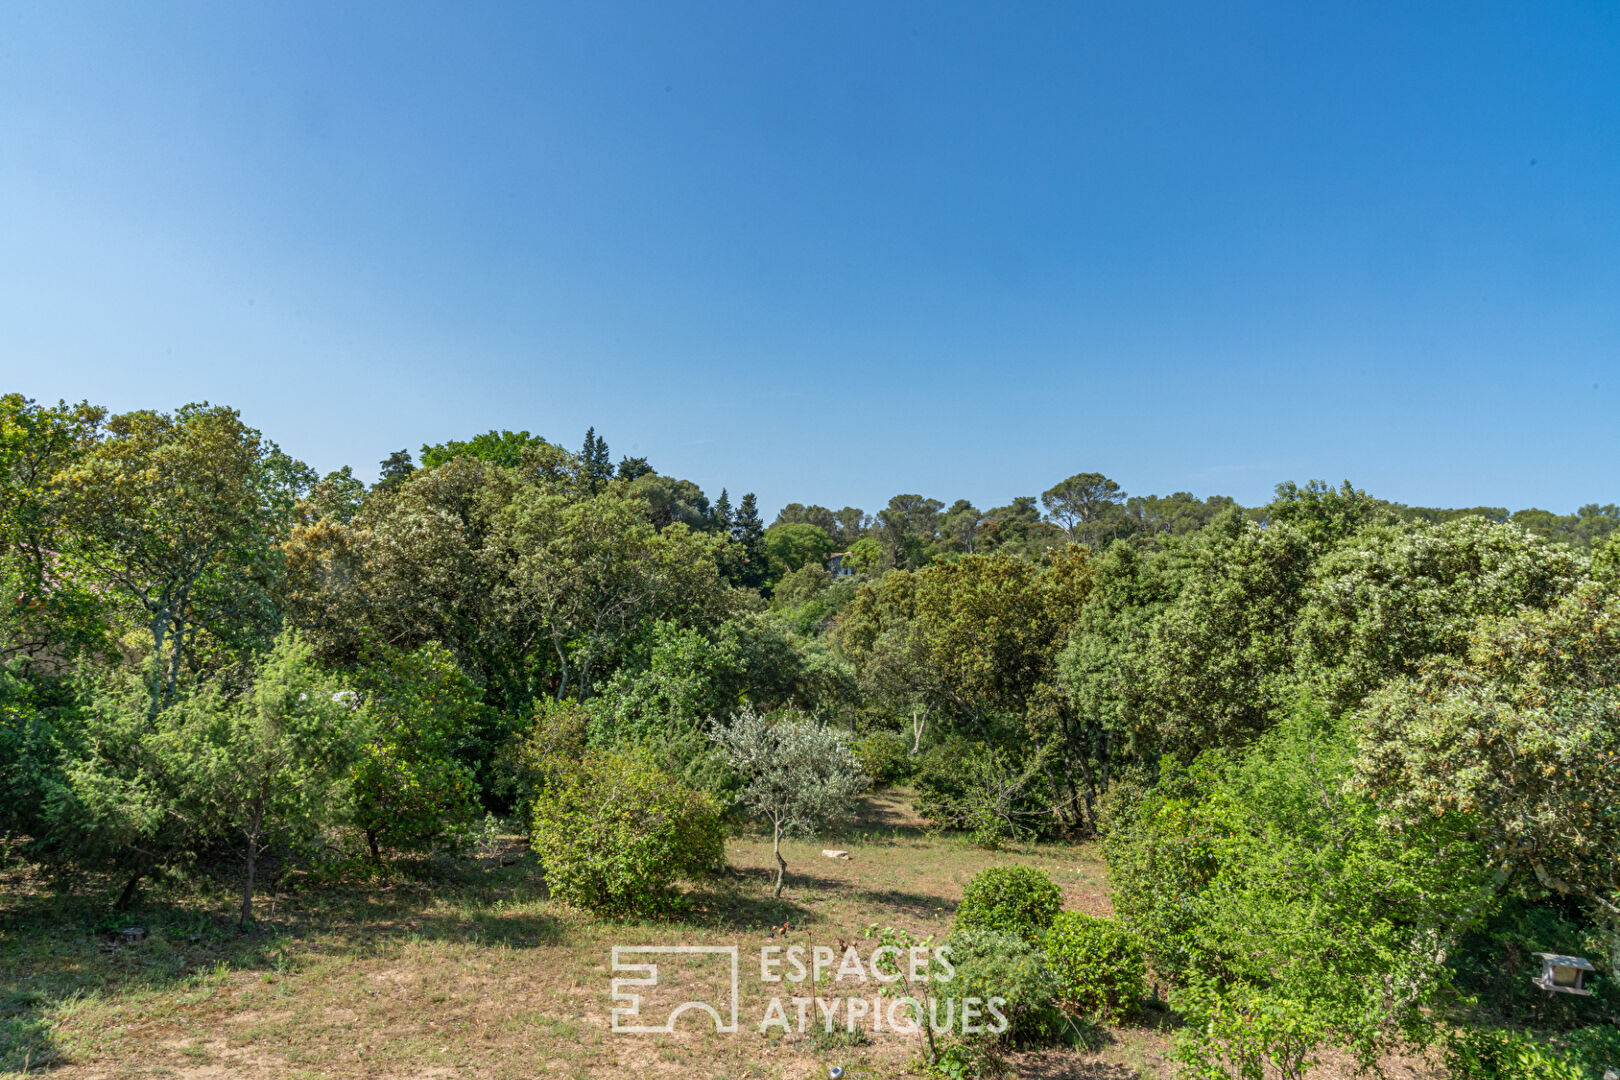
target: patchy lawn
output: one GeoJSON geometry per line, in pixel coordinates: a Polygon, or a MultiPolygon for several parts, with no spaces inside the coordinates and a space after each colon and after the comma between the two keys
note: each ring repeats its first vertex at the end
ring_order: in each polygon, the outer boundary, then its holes
{"type": "MultiPolygon", "coordinates": [[[[103,898],[51,896],[16,871],[0,880],[0,1069],[45,1071],[64,1080],[98,1077],[597,1077],[810,1078],[840,1065],[848,1078],[907,1076],[918,1042],[886,1029],[848,1035],[841,1012],[830,1036],[812,1008],[809,1034],[758,1033],[770,996],[792,997],[792,985],[760,982],[759,950],[764,944],[872,948],[861,932],[872,923],[935,936],[947,930],[964,883],[986,866],[1020,862],[1046,870],[1063,887],[1068,907],[1106,913],[1106,869],[1092,846],[1033,845],[989,853],[924,831],[900,793],[881,792],[868,798],[858,824],[835,838],[787,845],[788,887],[780,901],[770,896],[774,870],[768,839],[748,835],[728,843],[729,871],[692,893],[692,912],[679,922],[603,923],[551,903],[533,859],[511,837],[507,857],[442,867],[432,883],[334,887],[265,897],[256,933],[236,933],[232,897],[158,891],[129,919],[149,931],[139,942],[108,941],[103,898]],[[669,1035],[614,1034],[610,1026],[613,945],[737,945],[739,954],[739,1032],[718,1035],[709,1016],[688,1010],[669,1035]],[[847,850],[848,860],[823,857],[823,847],[847,850]]],[[[1017,1056],[1015,1076],[1158,1077],[1165,1036],[1139,1028],[1122,1031],[1097,1055],[1054,1050],[1017,1056]]],[[[660,1023],[680,1001],[726,997],[730,960],[723,956],[659,957],[659,986],[642,988],[641,1023],[660,1023]]],[[[833,993],[874,999],[877,983],[834,986],[833,993]]]]}

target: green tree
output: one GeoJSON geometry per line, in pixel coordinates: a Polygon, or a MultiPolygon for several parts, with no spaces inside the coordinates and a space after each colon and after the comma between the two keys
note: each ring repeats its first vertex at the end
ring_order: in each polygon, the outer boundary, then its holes
{"type": "Polygon", "coordinates": [[[712,528],[712,511],[706,497],[700,488],[690,481],[678,480],[649,471],[642,474],[628,484],[628,492],[646,502],[649,519],[655,528],[661,529],[669,525],[681,523],[694,530],[707,530],[712,528]]]}
{"type": "Polygon", "coordinates": [[[373,489],[385,493],[395,490],[417,469],[409,451],[405,449],[395,451],[379,463],[379,477],[373,489]]]}
{"type": "Polygon", "coordinates": [[[694,532],[679,523],[657,531],[646,520],[641,501],[609,491],[596,498],[576,503],[527,491],[511,509],[505,540],[516,554],[514,577],[525,607],[544,620],[558,677],[555,697],[562,698],[572,688],[580,701],[590,696],[594,671],[610,664],[643,624],[662,617],[707,622],[720,600],[719,559],[725,541],[717,536],[694,532]]]}
{"type": "Polygon", "coordinates": [[[612,479],[614,474],[610,452],[604,439],[596,435],[593,427],[587,431],[582,449],[578,458],[579,482],[582,489],[587,495],[595,495],[601,492],[612,479]]]}
{"type": "Polygon", "coordinates": [[[150,638],[151,713],[173,700],[184,662],[200,662],[204,634],[229,655],[264,645],[280,619],[272,597],[283,570],[281,546],[291,524],[291,505],[307,486],[307,470],[289,461],[230,409],[203,404],[186,406],[173,414],[142,411],[112,417],[105,436],[58,476],[65,526],[73,532],[72,560],[88,578],[131,605],[150,638]]]}
{"type": "Polygon", "coordinates": [[[69,659],[100,642],[103,630],[95,591],[71,574],[61,554],[69,539],[64,533],[63,502],[53,484],[54,476],[78,462],[95,442],[105,411],[87,404],[43,406],[15,393],[0,396],[0,584],[6,600],[0,607],[0,662],[17,658],[34,661],[69,659]]]}
{"type": "Polygon", "coordinates": [[[745,494],[738,507],[732,522],[731,535],[740,548],[740,560],[735,583],[746,588],[759,589],[765,587],[769,574],[769,559],[765,544],[763,526],[757,509],[756,496],[752,492],[745,494]]]}
{"type": "Polygon", "coordinates": [[[985,519],[985,515],[965,499],[958,499],[945,513],[940,529],[943,549],[968,554],[974,554],[979,530],[985,519]]]}
{"type": "Polygon", "coordinates": [[[836,536],[840,529],[835,513],[826,507],[813,504],[808,506],[798,503],[789,503],[780,510],[771,528],[792,525],[808,525],[818,528],[830,538],[836,536]]]}
{"type": "Polygon", "coordinates": [[[558,449],[542,437],[533,435],[526,431],[491,430],[465,441],[451,440],[437,445],[424,445],[421,449],[421,463],[423,468],[432,469],[458,457],[471,457],[497,466],[516,469],[524,466],[526,454],[534,452],[559,453],[558,449]]]}
{"type": "Polygon", "coordinates": [[[189,788],[184,809],[197,818],[216,818],[215,826],[241,853],[244,871],[240,926],[251,924],[258,862],[264,851],[313,839],[347,797],[347,779],[365,738],[365,726],[337,682],[318,668],[307,645],[290,633],[282,635],[258,668],[250,689],[237,700],[192,711],[180,746],[189,788]]]}
{"type": "Polygon", "coordinates": [[[1225,496],[1212,496],[1202,501],[1189,492],[1176,492],[1169,496],[1132,496],[1126,500],[1124,511],[1129,524],[1128,534],[1154,540],[1165,537],[1189,535],[1208,525],[1220,511],[1236,507],[1235,500],[1225,496]]]}
{"type": "Polygon", "coordinates": [[[350,523],[360,511],[367,493],[363,482],[353,476],[351,467],[344,466],[338,470],[329,473],[313,486],[299,506],[300,516],[305,524],[327,519],[344,525],[350,523]]]}
{"type": "Polygon", "coordinates": [[[781,852],[782,838],[795,835],[811,836],[852,816],[855,800],[870,784],[842,736],[826,728],[808,722],[762,717],[745,712],[729,724],[715,723],[712,736],[743,780],[740,802],[752,816],[771,825],[774,855],[778,865],[774,895],[782,894],[787,864],[781,852]]]}
{"type": "Polygon", "coordinates": [[[1019,496],[1008,505],[987,510],[981,523],[975,547],[981,554],[999,553],[1029,558],[1039,557],[1050,550],[1067,544],[1066,533],[1043,520],[1034,496],[1019,496]]]}
{"type": "Polygon", "coordinates": [[[1156,617],[1176,598],[1186,578],[1188,544],[1171,539],[1160,550],[1143,553],[1127,543],[1116,542],[1094,563],[1093,589],[1055,663],[1054,688],[1059,696],[1047,700],[1041,717],[1050,729],[1049,738],[1062,749],[1058,772],[1072,784],[1076,776],[1080,779],[1079,797],[1092,830],[1098,829],[1097,807],[1119,765],[1152,763],[1158,747],[1159,716],[1144,697],[1149,633],[1156,617]]]}
{"type": "Polygon", "coordinates": [[[363,834],[374,860],[381,860],[383,847],[407,850],[428,848],[444,840],[455,828],[472,820],[479,791],[472,768],[461,760],[460,751],[480,731],[483,707],[477,687],[460,671],[448,650],[431,643],[413,650],[377,652],[354,674],[368,737],[349,778],[351,797],[348,819],[363,834]]]}
{"type": "Polygon", "coordinates": [[[1293,630],[1316,551],[1305,532],[1284,522],[1263,528],[1229,512],[1198,535],[1177,597],[1154,617],[1141,652],[1139,708],[1152,725],[1158,749],[1188,761],[1202,749],[1243,743],[1265,729],[1292,697],[1293,630]]]}
{"type": "Polygon", "coordinates": [[[616,475],[619,480],[628,481],[633,481],[654,472],[646,457],[638,457],[622,456],[618,465],[616,475]]]}
{"type": "Polygon", "coordinates": [[[1098,473],[1081,473],[1070,477],[1042,493],[1041,501],[1051,519],[1065,529],[1071,542],[1095,544],[1100,534],[1099,526],[1115,518],[1126,495],[1116,482],[1098,473]]]}
{"type": "Polygon", "coordinates": [[[721,494],[714,504],[712,511],[712,523],[714,528],[723,534],[730,535],[734,520],[734,513],[729,498],[728,491],[723,488],[721,494]]]}
{"type": "Polygon", "coordinates": [[[808,523],[773,524],[764,534],[764,545],[773,581],[807,565],[822,566],[833,548],[832,540],[822,528],[808,523]]]}
{"type": "Polygon", "coordinates": [[[1180,1061],[1211,1076],[1223,1058],[1244,1073],[1246,1056],[1286,1071],[1299,1068],[1326,1043],[1346,1048],[1364,1068],[1402,1044],[1424,1045],[1433,1033],[1434,1008],[1447,984],[1446,949],[1452,931],[1478,917],[1477,898],[1490,873],[1460,821],[1433,819],[1407,831],[1388,829],[1377,801],[1352,789],[1357,745],[1353,731],[1307,701],[1242,751],[1206,753],[1187,772],[1168,766],[1158,787],[1117,816],[1105,839],[1116,911],[1127,926],[1141,934],[1157,969],[1176,984],[1170,1000],[1192,1020],[1177,1047],[1180,1061]]]}
{"type": "Polygon", "coordinates": [[[1374,796],[1390,822],[1412,827],[1460,819],[1469,824],[1482,848],[1481,864],[1496,871],[1492,889],[1504,890],[1516,875],[1530,872],[1541,887],[1588,905],[1594,916],[1611,927],[1611,971],[1620,979],[1620,785],[1620,599],[1599,584],[1588,584],[1552,609],[1485,619],[1472,632],[1466,657],[1436,657],[1416,675],[1397,679],[1370,696],[1360,715],[1359,783],[1374,796]]]}
{"type": "Polygon", "coordinates": [[[840,547],[850,547],[865,535],[870,520],[862,509],[847,506],[833,514],[839,528],[832,534],[835,541],[840,547]]]}
{"type": "Polygon", "coordinates": [[[890,499],[886,508],[877,514],[877,529],[886,545],[889,564],[898,567],[914,568],[927,561],[935,540],[942,503],[938,500],[925,498],[915,494],[900,494],[890,499]]]}
{"type": "Polygon", "coordinates": [[[1475,516],[1438,524],[1413,527],[1378,526],[1360,532],[1354,544],[1338,546],[1317,562],[1295,633],[1296,662],[1300,675],[1332,709],[1353,709],[1366,694],[1390,678],[1414,673],[1422,661],[1437,655],[1461,656],[1467,645],[1469,631],[1480,617],[1548,607],[1569,593],[1586,568],[1583,560],[1564,547],[1549,544],[1512,525],[1493,524],[1475,516]]]}

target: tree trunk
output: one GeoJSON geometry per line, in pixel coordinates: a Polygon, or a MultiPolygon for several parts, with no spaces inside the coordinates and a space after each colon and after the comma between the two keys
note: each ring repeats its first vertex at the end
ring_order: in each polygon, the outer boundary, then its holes
{"type": "Polygon", "coordinates": [[[920,744],[926,725],[926,712],[921,713],[913,713],[912,719],[913,733],[913,745],[910,751],[910,756],[918,756],[920,752],[920,744]]]}
{"type": "Polygon", "coordinates": [[[239,929],[245,931],[252,922],[252,905],[256,860],[256,840],[250,839],[246,848],[244,893],[239,921],[239,929]]]}
{"type": "Polygon", "coordinates": [[[148,718],[155,717],[160,710],[163,697],[162,680],[161,672],[164,666],[163,659],[163,649],[170,621],[168,609],[164,608],[154,613],[150,621],[150,630],[153,638],[152,673],[150,677],[154,680],[150,688],[150,699],[148,705],[148,718]]]}
{"type": "Polygon", "coordinates": [[[778,870],[775,885],[775,897],[780,898],[784,887],[786,864],[780,850],[782,837],[782,830],[779,824],[773,827],[773,853],[778,865],[778,870]]]}
{"type": "Polygon", "coordinates": [[[373,860],[379,863],[381,862],[380,850],[378,840],[378,831],[374,828],[368,828],[365,833],[373,860]]]}
{"type": "Polygon", "coordinates": [[[238,928],[245,931],[252,920],[252,903],[255,880],[256,859],[270,786],[267,775],[261,781],[261,788],[246,827],[245,876],[243,900],[238,928]]]}
{"type": "Polygon", "coordinates": [[[133,904],[139,892],[139,885],[151,868],[151,863],[144,863],[128,880],[118,899],[113,906],[115,911],[127,911],[133,904]]]}
{"type": "Polygon", "coordinates": [[[163,704],[167,707],[173,700],[183,655],[185,628],[178,618],[174,619],[173,648],[164,687],[163,704]]]}
{"type": "Polygon", "coordinates": [[[554,651],[559,661],[559,678],[556,691],[556,701],[562,702],[566,693],[568,684],[568,665],[566,653],[560,640],[553,636],[554,651]]]}

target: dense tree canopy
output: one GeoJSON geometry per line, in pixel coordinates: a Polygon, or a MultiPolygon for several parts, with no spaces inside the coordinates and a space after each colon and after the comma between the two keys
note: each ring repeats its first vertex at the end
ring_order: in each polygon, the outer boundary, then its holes
{"type": "MultiPolygon", "coordinates": [[[[1482,968],[1515,972],[1528,951],[1503,939],[1503,924],[1556,928],[1561,942],[1603,942],[1605,982],[1559,1015],[1576,1024],[1620,1006],[1620,787],[1620,510],[1594,502],[1574,512],[1400,506],[1345,484],[1284,483],[1263,507],[1187,493],[1127,495],[1113,478],[1086,471],[1001,504],[902,492],[876,511],[788,502],[767,529],[756,494],[715,497],[640,457],[614,458],[593,427],[577,452],[529,431],[493,431],[388,454],[370,487],[345,466],[318,477],[223,406],[111,414],[90,404],[42,406],[13,393],[0,400],[0,819],[12,849],[60,881],[94,879],[122,904],[159,875],[240,873],[241,922],[251,920],[256,884],[304,861],[386,874],[395,861],[449,857],[517,811],[552,873],[634,916],[638,896],[675,911],[674,881],[712,869],[724,810],[769,822],[777,840],[837,818],[866,783],[857,763],[910,780],[929,823],[985,845],[1103,837],[1122,934],[1142,943],[1186,1024],[1176,1054],[1199,1075],[1298,1073],[1328,1043],[1366,1063],[1478,1017],[1462,986],[1482,968]],[[602,819],[617,783],[658,796],[659,812],[602,819]]],[[[1523,1020],[1522,1001],[1498,994],[1478,1007],[1523,1020]]]]}

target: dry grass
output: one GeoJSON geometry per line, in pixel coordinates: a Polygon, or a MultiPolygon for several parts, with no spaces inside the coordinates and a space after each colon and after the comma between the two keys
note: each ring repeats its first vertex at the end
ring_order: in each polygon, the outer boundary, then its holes
{"type": "MultiPolygon", "coordinates": [[[[835,1063],[851,1078],[908,1076],[916,1041],[888,1032],[764,1037],[756,1030],[768,996],[757,975],[759,945],[837,945],[875,922],[926,935],[946,931],[966,880],[985,866],[1017,862],[1045,868],[1063,887],[1070,908],[1106,912],[1105,867],[1090,846],[1038,845],[991,853],[924,832],[899,794],[873,795],[856,827],[831,840],[788,845],[789,882],[781,901],[770,896],[772,861],[768,841],[746,836],[728,844],[729,873],[694,892],[692,912],[678,923],[603,923],[549,902],[533,859],[441,868],[434,882],[369,888],[339,887],[271,897],[258,933],[238,935],[226,897],[154,896],[136,916],[150,934],[139,944],[110,946],[95,934],[106,909],[87,897],[52,897],[13,875],[0,895],[0,1068],[44,1070],[63,1080],[98,1077],[609,1077],[822,1078],[835,1063]],[[610,950],[615,944],[737,944],[741,958],[740,1032],[720,1036],[706,1016],[687,1014],[672,1035],[618,1035],[610,1031],[610,950]],[[849,850],[848,862],[820,855],[827,845],[849,850]],[[768,927],[789,925],[785,942],[768,927]]],[[[1159,1074],[1164,1036],[1140,1029],[1121,1032],[1100,1055],[1056,1050],[1014,1058],[1015,1076],[1118,1079],[1159,1074]]],[[[661,987],[643,1002],[650,1015],[682,992],[715,981],[715,965],[661,962],[661,987]]]]}

